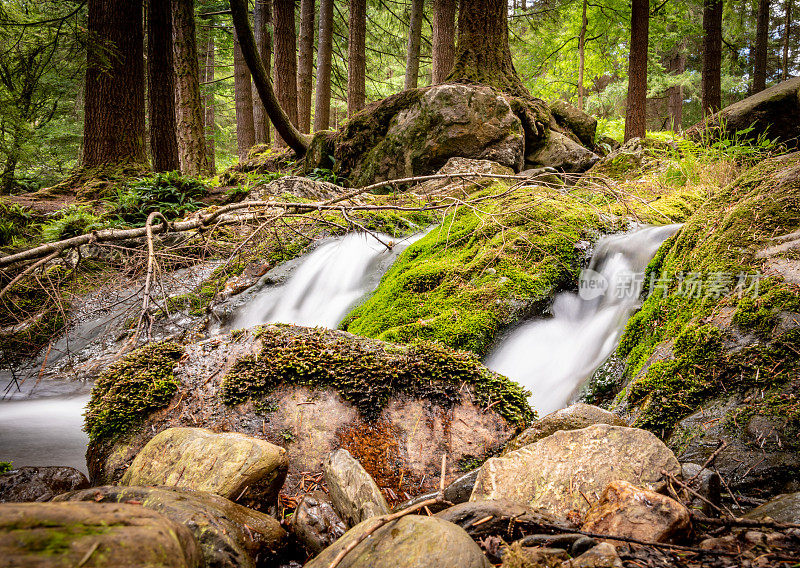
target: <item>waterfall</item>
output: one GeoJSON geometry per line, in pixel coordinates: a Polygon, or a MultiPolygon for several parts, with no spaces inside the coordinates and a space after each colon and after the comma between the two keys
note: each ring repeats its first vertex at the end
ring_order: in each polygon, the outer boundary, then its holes
{"type": "Polygon", "coordinates": [[[496,349],[486,358],[486,366],[518,382],[532,392],[531,403],[541,415],[563,408],[602,362],[612,353],[632,312],[638,307],[644,270],[661,244],[679,229],[680,225],[643,228],[627,234],[604,237],[599,240],[588,269],[582,272],[579,293],[559,293],[553,302],[551,318],[528,321],[514,328],[501,338],[496,349]]]}

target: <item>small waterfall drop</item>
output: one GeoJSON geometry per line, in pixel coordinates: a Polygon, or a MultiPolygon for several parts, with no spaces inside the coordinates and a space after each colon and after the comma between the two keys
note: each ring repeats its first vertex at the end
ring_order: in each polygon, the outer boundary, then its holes
{"type": "Polygon", "coordinates": [[[603,237],[598,243],[588,269],[581,274],[580,293],[561,293],[556,296],[552,308],[552,318],[527,322],[513,329],[501,339],[497,348],[487,357],[486,364],[489,368],[518,382],[532,392],[531,402],[541,416],[564,407],[577,390],[600,364],[612,353],[632,312],[638,305],[644,271],[661,244],[681,227],[677,225],[643,228],[628,234],[603,237]]]}
{"type": "Polygon", "coordinates": [[[233,321],[232,328],[244,328],[266,323],[283,323],[306,326],[318,326],[335,328],[353,306],[368,293],[375,289],[384,273],[401,252],[425,234],[420,233],[396,243],[388,235],[378,235],[382,242],[392,245],[391,251],[374,237],[365,233],[352,233],[322,244],[309,254],[278,270],[293,270],[283,284],[262,288],[255,292],[238,311],[233,321]]]}

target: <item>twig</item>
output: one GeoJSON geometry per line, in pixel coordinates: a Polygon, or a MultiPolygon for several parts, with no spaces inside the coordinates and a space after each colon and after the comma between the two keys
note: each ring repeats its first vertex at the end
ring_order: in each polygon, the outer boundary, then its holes
{"type": "Polygon", "coordinates": [[[683,488],[693,495],[709,505],[721,514],[730,516],[731,518],[735,518],[735,516],[729,509],[725,508],[724,509],[713,503],[709,500],[693,489],[686,483],[679,480],[671,474],[663,470],[662,469],[662,474],[666,476],[669,480],[683,488]]]}
{"type": "Polygon", "coordinates": [[[697,479],[704,469],[708,468],[716,459],[719,455],[728,445],[727,440],[721,440],[719,445],[717,449],[713,452],[702,466],[700,470],[692,477],[685,482],[690,485],[697,479]]]}
{"type": "Polygon", "coordinates": [[[39,267],[54,259],[61,254],[62,250],[58,250],[33,264],[28,267],[9,282],[0,292],[0,299],[2,299],[6,294],[16,283],[39,267]]]}
{"type": "Polygon", "coordinates": [[[346,555],[379,529],[389,523],[429,506],[439,504],[449,504],[444,498],[444,491],[446,460],[446,455],[442,455],[442,468],[440,478],[440,489],[436,497],[431,498],[392,514],[377,517],[375,523],[363,532],[340,551],[327,568],[335,568],[339,565],[346,555]]]}
{"type": "MultiPolygon", "coordinates": [[[[148,256],[147,269],[144,289],[143,294],[142,309],[137,322],[135,333],[129,343],[135,346],[138,339],[142,324],[145,317],[150,318],[148,311],[150,302],[150,292],[155,262],[155,255],[153,239],[153,221],[159,217],[163,225],[167,225],[167,219],[159,212],[153,212],[148,215],[145,227],[146,231],[148,251],[148,256]]],[[[148,328],[148,340],[150,335],[150,328],[148,328]]]]}
{"type": "Polygon", "coordinates": [[[778,530],[795,529],[800,529],[800,524],[788,523],[783,523],[771,520],[761,519],[763,520],[741,518],[737,517],[723,518],[712,518],[695,511],[690,511],[691,516],[695,521],[716,526],[731,527],[757,527],[770,528],[778,530]]]}

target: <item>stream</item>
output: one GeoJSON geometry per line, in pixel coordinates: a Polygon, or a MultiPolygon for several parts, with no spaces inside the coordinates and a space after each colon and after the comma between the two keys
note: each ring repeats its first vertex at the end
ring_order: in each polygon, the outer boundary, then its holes
{"type": "MultiPolygon", "coordinates": [[[[616,282],[625,275],[642,273],[659,246],[681,226],[674,225],[640,229],[626,234],[600,238],[588,269],[582,273],[580,293],[561,293],[554,299],[551,318],[523,322],[503,335],[486,361],[488,367],[517,381],[532,391],[531,404],[543,415],[566,405],[589,376],[612,352],[632,311],[638,306],[641,282],[619,298],[616,282]]],[[[83,414],[91,385],[80,378],[114,348],[117,323],[139,305],[141,296],[129,287],[121,290],[118,296],[86,301],[78,309],[79,320],[51,348],[47,359],[42,354],[22,371],[0,370],[0,383],[10,386],[0,393],[0,461],[12,461],[15,466],[69,465],[86,473],[84,456],[88,439],[82,430],[83,414]]],[[[424,235],[425,231],[392,244],[391,251],[373,236],[358,232],[321,241],[310,253],[272,269],[251,288],[227,301],[208,330],[213,334],[265,323],[279,323],[334,328],[359,301],[374,290],[397,256],[424,235]]],[[[189,273],[173,273],[169,294],[191,289],[214,267],[206,267],[189,273]]],[[[175,320],[163,332],[174,332],[192,322],[175,320]]],[[[380,239],[388,244],[393,238],[380,234],[380,239]]]]}

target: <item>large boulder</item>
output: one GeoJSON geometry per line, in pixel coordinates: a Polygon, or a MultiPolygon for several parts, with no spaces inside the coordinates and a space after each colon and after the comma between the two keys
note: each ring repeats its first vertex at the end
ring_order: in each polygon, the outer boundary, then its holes
{"type": "Polygon", "coordinates": [[[768,517],[780,523],[785,523],[800,524],[800,493],[793,493],[780,495],[748,512],[745,517],[751,519],[762,519],[768,517]]]}
{"type": "Polygon", "coordinates": [[[613,481],[604,491],[599,500],[592,504],[586,515],[582,530],[592,533],[606,534],[631,538],[652,542],[673,542],[687,536],[691,528],[690,516],[686,507],[667,496],[643,489],[625,481],[613,481]]]}
{"type": "Polygon", "coordinates": [[[714,131],[722,127],[726,135],[733,135],[739,132],[739,136],[755,141],[760,135],[765,135],[769,138],[778,140],[792,148],[800,148],[800,77],[794,77],[729,106],[688,130],[686,134],[700,140],[710,128],[712,135],[718,134],[714,131]]]}
{"type": "Polygon", "coordinates": [[[185,489],[166,488],[111,486],[103,486],[64,494],[54,499],[63,506],[80,506],[83,502],[102,503],[135,503],[134,513],[142,511],[163,516],[193,534],[199,544],[206,568],[254,568],[258,562],[270,557],[284,546],[286,534],[277,520],[269,516],[236,504],[215,494],[185,489]]]}
{"type": "Polygon", "coordinates": [[[346,526],[336,512],[328,495],[321,491],[315,491],[303,496],[297,506],[291,518],[291,532],[310,554],[316,555],[329,546],[346,532],[346,526]]]}
{"type": "MultiPolygon", "coordinates": [[[[339,564],[339,568],[416,568],[424,566],[435,566],[439,568],[487,568],[491,566],[479,547],[463,529],[451,523],[432,517],[409,515],[383,526],[349,552],[339,564]]],[[[327,568],[339,552],[373,526],[376,519],[370,519],[359,524],[305,565],[305,568],[327,568]]]]}
{"type": "Polygon", "coordinates": [[[600,160],[599,156],[579,143],[564,134],[551,130],[546,142],[542,147],[536,148],[525,155],[525,166],[529,168],[546,167],[552,167],[558,170],[569,173],[581,173],[588,170],[600,160]]]}
{"type": "Polygon", "coordinates": [[[560,100],[550,102],[548,107],[558,125],[569,130],[585,145],[589,147],[594,146],[597,126],[597,120],[592,116],[564,101],[560,100]]]}
{"type": "Polygon", "coordinates": [[[650,432],[639,429],[599,424],[578,430],[560,431],[502,457],[489,459],[482,467],[470,500],[503,499],[528,505],[571,520],[580,520],[589,508],[588,500],[597,500],[610,482],[617,480],[625,480],[652,490],[662,489],[666,481],[663,472],[680,475],[680,465],[672,452],[650,432]]]}
{"type": "MultiPolygon", "coordinates": [[[[216,432],[237,432],[284,447],[288,464],[287,494],[295,492],[302,480],[301,472],[321,472],[324,460],[336,449],[345,448],[358,460],[381,488],[390,488],[399,496],[424,492],[437,486],[443,453],[449,454],[447,478],[459,477],[473,460],[482,460],[500,449],[532,415],[523,390],[516,384],[487,370],[474,356],[422,342],[409,347],[361,338],[345,332],[275,325],[215,337],[186,347],[182,359],[169,370],[176,386],[172,396],[161,401],[161,409],[139,412],[140,423],[108,436],[106,424],[115,423],[117,413],[130,413],[125,392],[94,392],[87,412],[94,417],[87,462],[94,484],[117,483],[140,450],[158,433],[172,427],[202,426],[216,432]]],[[[144,365],[134,354],[120,365],[144,365]]]]}
{"type": "Polygon", "coordinates": [[[503,453],[505,454],[537,441],[559,431],[582,429],[595,424],[607,424],[617,426],[628,426],[627,421],[618,415],[599,407],[583,403],[576,403],[568,407],[553,412],[538,420],[530,427],[513,439],[505,448],[503,453]]]}
{"type": "Polygon", "coordinates": [[[350,527],[354,526],[362,521],[372,517],[386,514],[390,511],[388,505],[375,482],[359,463],[344,449],[339,449],[331,454],[325,462],[323,468],[332,503],[339,514],[350,527]]]}
{"type": "Polygon", "coordinates": [[[49,466],[51,467],[22,467],[0,475],[0,503],[9,502],[41,502],[48,501],[58,494],[88,487],[89,482],[85,475],[76,469],[68,467],[49,466]]]}
{"type": "Polygon", "coordinates": [[[11,567],[42,568],[73,566],[105,566],[119,568],[198,568],[205,566],[197,541],[187,528],[166,518],[159,513],[132,504],[86,503],[7,503],[0,506],[0,564],[11,567]]]}
{"type": "Polygon", "coordinates": [[[178,487],[210,492],[255,508],[266,508],[275,502],[286,475],[287,465],[285,450],[266,441],[234,432],[217,433],[201,428],[169,428],[155,435],[136,456],[120,481],[122,485],[159,486],[178,487]]]}

